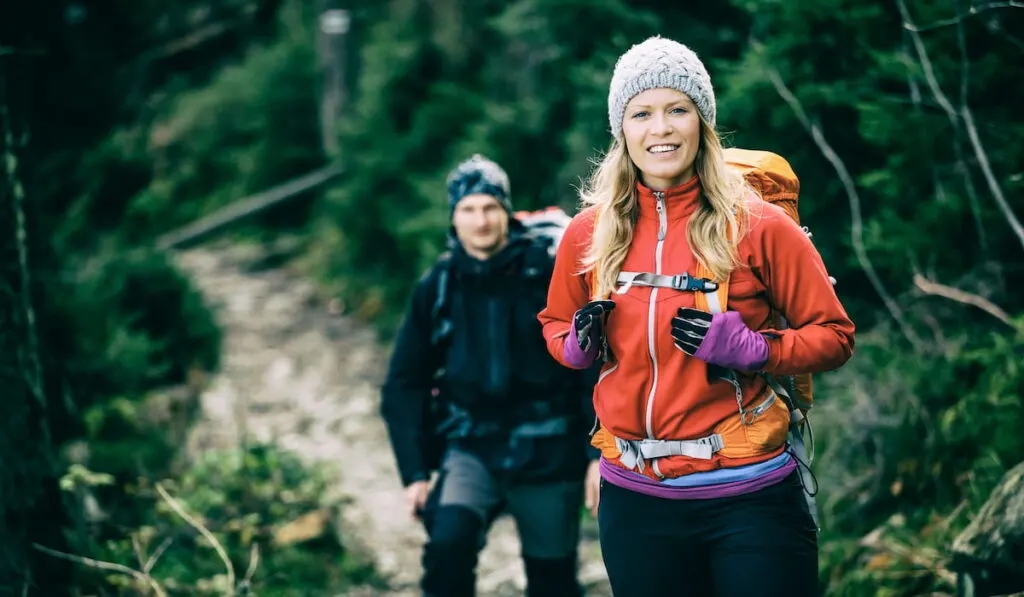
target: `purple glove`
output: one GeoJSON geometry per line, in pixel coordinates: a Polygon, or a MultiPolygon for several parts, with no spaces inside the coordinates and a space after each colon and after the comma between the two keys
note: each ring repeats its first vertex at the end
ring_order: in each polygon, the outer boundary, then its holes
{"type": "Polygon", "coordinates": [[[572,337],[567,337],[563,346],[563,356],[567,364],[574,368],[584,369],[590,366],[596,360],[604,346],[603,317],[615,307],[615,302],[608,300],[599,300],[590,302],[575,313],[573,319],[573,332],[572,337]]]}
{"type": "Polygon", "coordinates": [[[764,336],[749,329],[743,321],[738,312],[732,311],[713,314],[690,308],[680,308],[672,321],[672,336],[677,347],[685,353],[717,366],[744,371],[754,371],[763,367],[768,359],[768,343],[764,336]]]}

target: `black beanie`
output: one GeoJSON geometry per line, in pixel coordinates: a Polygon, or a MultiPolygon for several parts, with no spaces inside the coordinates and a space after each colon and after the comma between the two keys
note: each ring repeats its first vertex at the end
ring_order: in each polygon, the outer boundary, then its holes
{"type": "Polygon", "coordinates": [[[513,209],[509,195],[510,191],[510,183],[506,172],[496,163],[479,154],[475,154],[470,158],[462,162],[452,170],[447,179],[447,187],[450,216],[453,212],[458,202],[467,195],[480,193],[494,196],[508,213],[512,215],[513,209]]]}

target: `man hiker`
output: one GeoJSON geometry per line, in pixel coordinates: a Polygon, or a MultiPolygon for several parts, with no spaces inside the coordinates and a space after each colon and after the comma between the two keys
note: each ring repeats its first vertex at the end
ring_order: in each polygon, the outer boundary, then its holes
{"type": "Polygon", "coordinates": [[[411,514],[424,522],[428,536],[423,555],[422,590],[427,597],[472,597],[475,593],[477,559],[492,521],[502,512],[513,516],[519,530],[529,597],[575,597],[583,593],[577,579],[577,550],[585,474],[596,473],[597,452],[588,446],[588,431],[593,421],[592,392],[597,370],[574,371],[560,366],[547,352],[537,315],[545,304],[558,236],[518,219],[512,208],[508,175],[497,163],[476,154],[451,171],[447,183],[451,225],[448,251],[417,283],[396,340],[382,392],[382,407],[411,514]],[[436,464],[439,473],[432,487],[429,479],[436,464]]]}

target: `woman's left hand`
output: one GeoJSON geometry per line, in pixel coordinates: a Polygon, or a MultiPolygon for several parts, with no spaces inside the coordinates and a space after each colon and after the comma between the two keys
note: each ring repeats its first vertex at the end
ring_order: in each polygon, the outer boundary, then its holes
{"type": "Polygon", "coordinates": [[[672,337],[677,348],[690,355],[717,366],[744,371],[755,371],[764,366],[768,358],[768,343],[764,336],[749,329],[743,321],[738,312],[732,311],[713,314],[691,308],[680,308],[672,321],[672,337]]]}

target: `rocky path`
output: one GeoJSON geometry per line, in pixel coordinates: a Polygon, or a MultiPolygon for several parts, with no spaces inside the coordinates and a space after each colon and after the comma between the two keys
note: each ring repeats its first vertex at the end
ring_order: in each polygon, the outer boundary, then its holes
{"type": "MultiPolygon", "coordinates": [[[[422,528],[405,514],[402,493],[383,424],[378,414],[379,388],[387,356],[366,326],[346,317],[331,313],[310,283],[287,267],[268,261],[266,251],[253,246],[222,244],[185,251],[178,255],[178,263],[193,279],[217,313],[224,330],[224,351],[221,370],[202,396],[202,418],[189,439],[191,450],[236,444],[241,437],[276,442],[311,462],[324,463],[336,478],[335,491],[346,499],[338,524],[348,546],[368,555],[383,577],[388,588],[356,587],[347,596],[379,595],[414,597],[420,572],[419,553],[424,537],[422,528]]],[[[480,597],[522,595],[524,580],[513,523],[505,517],[494,526],[481,559],[478,584],[480,597]]],[[[581,549],[581,574],[592,596],[609,595],[592,522],[588,520],[581,549]]]]}

